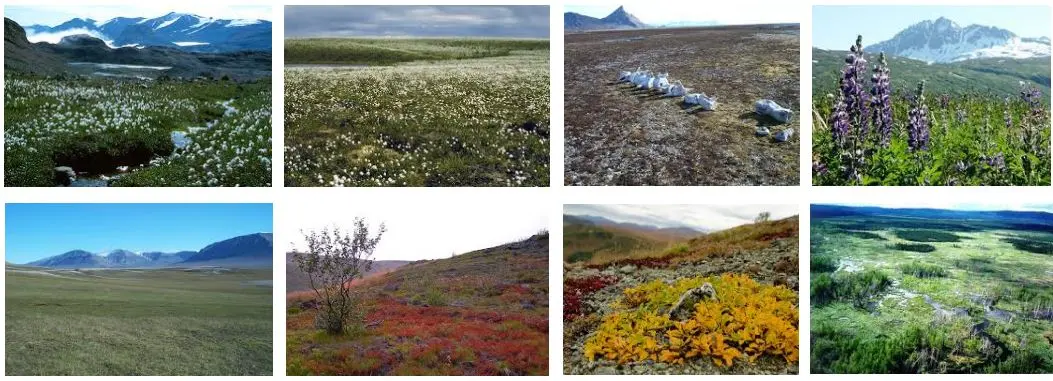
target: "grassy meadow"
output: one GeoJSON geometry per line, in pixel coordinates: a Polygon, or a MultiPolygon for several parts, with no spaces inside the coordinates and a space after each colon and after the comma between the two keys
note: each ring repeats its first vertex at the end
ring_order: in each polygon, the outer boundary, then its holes
{"type": "Polygon", "coordinates": [[[42,375],[104,375],[108,376],[131,375],[247,375],[268,376],[272,374],[272,347],[271,270],[235,270],[227,271],[168,269],[160,270],[58,270],[8,265],[6,273],[5,362],[7,376],[42,375]]]}
{"type": "Polygon", "coordinates": [[[287,40],[285,78],[286,186],[547,186],[549,182],[549,53],[547,40],[458,40],[436,39],[405,40],[321,39],[287,40]]]}
{"type": "Polygon", "coordinates": [[[854,216],[812,219],[811,289],[812,373],[1050,373],[1053,368],[1053,233],[1034,225],[975,220],[954,222],[936,219],[854,216]]]}

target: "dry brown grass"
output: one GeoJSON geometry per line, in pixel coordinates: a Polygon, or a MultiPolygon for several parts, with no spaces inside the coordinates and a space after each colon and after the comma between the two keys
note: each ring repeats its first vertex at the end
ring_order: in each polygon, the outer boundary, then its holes
{"type": "Polygon", "coordinates": [[[798,132],[788,143],[776,143],[769,137],[755,137],[756,125],[773,123],[752,113],[753,102],[763,98],[772,99],[799,114],[799,28],[773,29],[769,26],[721,27],[594,32],[565,35],[565,185],[799,185],[799,125],[796,119],[787,126],[798,132]],[[718,111],[706,112],[683,108],[678,100],[638,92],[613,82],[620,70],[634,70],[639,66],[659,72],[669,72],[671,78],[680,80],[695,92],[703,92],[718,99],[718,111]]]}

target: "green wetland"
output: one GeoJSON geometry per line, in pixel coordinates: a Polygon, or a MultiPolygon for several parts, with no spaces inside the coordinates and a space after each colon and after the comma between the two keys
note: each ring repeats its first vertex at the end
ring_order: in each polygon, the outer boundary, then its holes
{"type": "Polygon", "coordinates": [[[69,185],[80,186],[271,186],[271,82],[267,79],[239,83],[225,78],[188,80],[165,77],[154,79],[114,79],[97,76],[62,75],[46,77],[24,74],[6,74],[5,79],[4,122],[4,185],[8,187],[69,185]],[[72,184],[63,184],[55,175],[56,167],[68,167],[78,175],[72,184]]]}
{"type": "Polygon", "coordinates": [[[818,213],[814,205],[811,233],[811,371],[819,373],[1053,373],[1053,221],[1016,223],[1006,219],[989,217],[954,220],[932,216],[881,216],[863,213],[818,213]]]}

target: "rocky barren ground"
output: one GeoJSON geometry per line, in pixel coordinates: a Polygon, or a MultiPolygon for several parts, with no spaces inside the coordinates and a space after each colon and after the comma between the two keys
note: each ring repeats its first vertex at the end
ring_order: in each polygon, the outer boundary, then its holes
{"type": "Polygon", "coordinates": [[[565,185],[795,185],[799,183],[799,122],[800,100],[799,27],[795,24],[592,32],[565,35],[565,185]],[[634,70],[638,67],[662,73],[668,72],[671,81],[680,80],[693,92],[703,92],[719,101],[716,111],[703,111],[683,107],[679,100],[635,91],[628,84],[614,84],[620,70],[634,70]],[[794,120],[784,125],[753,113],[753,103],[761,99],[771,99],[795,112],[794,120]],[[791,126],[796,132],[788,142],[778,144],[770,137],[757,137],[755,131],[759,125],[769,126],[773,133],[791,126]]]}

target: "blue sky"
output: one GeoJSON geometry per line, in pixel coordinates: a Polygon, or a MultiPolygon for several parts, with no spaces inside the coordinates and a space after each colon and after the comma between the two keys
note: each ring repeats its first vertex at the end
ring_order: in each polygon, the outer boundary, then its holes
{"type": "Polygon", "coordinates": [[[864,36],[864,46],[888,40],[898,32],[921,21],[945,17],[955,22],[962,27],[974,24],[993,26],[1009,30],[1022,37],[1035,37],[1048,36],[1050,28],[1050,9],[1046,6],[896,6],[813,6],[813,46],[831,50],[847,50],[858,34],[864,36]]]}
{"type": "Polygon", "coordinates": [[[118,249],[123,249],[137,252],[146,251],[174,252],[184,250],[198,250],[211,243],[241,235],[263,232],[272,232],[272,204],[6,204],[6,235],[5,260],[14,263],[24,263],[78,249],[96,253],[118,249]]]}
{"type": "Polygon", "coordinates": [[[171,4],[167,2],[156,2],[144,1],[137,4],[77,6],[67,4],[57,5],[10,5],[4,7],[4,15],[24,26],[36,24],[54,26],[74,18],[91,18],[101,22],[105,21],[114,17],[145,17],[152,18],[161,16],[171,12],[195,14],[204,17],[211,17],[225,19],[256,19],[271,20],[274,12],[270,6],[256,5],[227,5],[219,3],[199,2],[184,2],[177,4],[171,4]]]}

